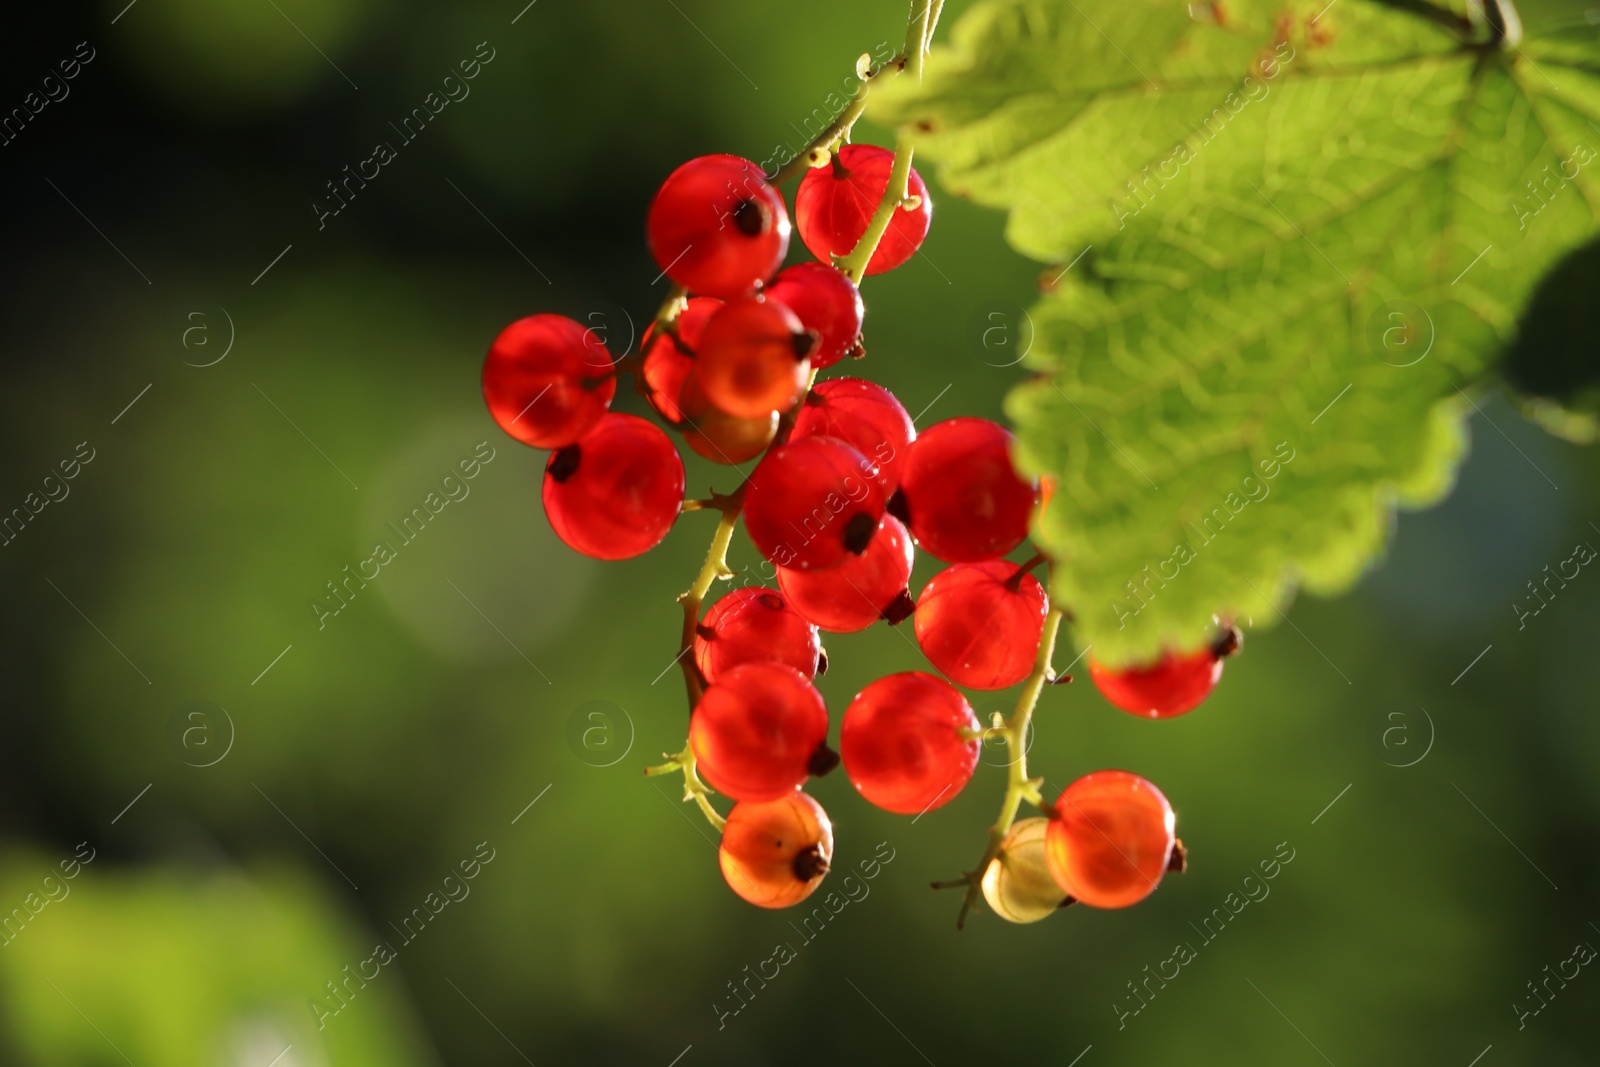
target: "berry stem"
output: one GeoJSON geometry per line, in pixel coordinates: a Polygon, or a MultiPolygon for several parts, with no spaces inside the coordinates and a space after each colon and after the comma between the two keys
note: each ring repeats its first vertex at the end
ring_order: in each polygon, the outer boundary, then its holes
{"type": "MultiPolygon", "coordinates": [[[[893,165],[884,192],[864,233],[850,253],[835,262],[835,266],[859,285],[867,266],[892,221],[893,214],[907,198],[913,151],[910,134],[903,130],[897,135],[893,165]]],[[[920,82],[926,52],[930,43],[939,13],[942,9],[942,0],[914,0],[901,59],[904,71],[920,82]]]]}
{"type": "Polygon", "coordinates": [[[744,489],[743,484],[728,497],[714,497],[708,506],[721,511],[719,522],[701,569],[688,590],[678,598],[684,610],[678,661],[684,674],[688,699],[691,711],[698,703],[704,688],[704,682],[691,654],[704,599],[714,581],[731,575],[726,558],[738,517],[744,489]]]}
{"type": "Polygon", "coordinates": [[[1060,607],[1052,607],[1046,618],[1034,669],[1027,678],[1014,710],[998,733],[1005,738],[1011,758],[1008,765],[1008,781],[999,816],[989,831],[986,848],[976,868],[968,872],[964,880],[967,890],[958,915],[957,929],[963,928],[967,916],[981,893],[982,876],[997,855],[1024,799],[1041,808],[1044,804],[1040,791],[1042,779],[1030,779],[1027,774],[1025,743],[1028,726],[1042,690],[1054,675],[1051,663],[1064,612],[1060,607]]]}
{"type": "Polygon", "coordinates": [[[713,827],[720,833],[727,822],[716,810],[709,800],[710,790],[697,774],[695,757],[691,747],[686,744],[684,750],[668,759],[667,763],[646,768],[647,777],[682,772],[684,779],[684,801],[694,800],[713,827]]]}

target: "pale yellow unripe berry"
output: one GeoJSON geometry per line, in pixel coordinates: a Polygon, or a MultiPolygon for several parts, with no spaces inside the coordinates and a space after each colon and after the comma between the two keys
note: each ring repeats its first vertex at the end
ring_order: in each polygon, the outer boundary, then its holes
{"type": "Polygon", "coordinates": [[[1014,923],[1029,923],[1039,921],[1057,910],[1066,896],[1048,871],[1045,855],[1045,832],[1049,820],[1041,817],[1020,820],[1013,824],[1003,842],[1000,853],[988,866],[982,880],[983,893],[992,910],[1002,918],[1014,923]]]}

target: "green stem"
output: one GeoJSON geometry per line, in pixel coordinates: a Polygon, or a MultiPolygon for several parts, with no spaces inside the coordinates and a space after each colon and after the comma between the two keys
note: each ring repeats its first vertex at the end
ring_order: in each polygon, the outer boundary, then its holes
{"type": "Polygon", "coordinates": [[[703,691],[704,683],[692,654],[702,604],[714,581],[731,575],[726,558],[741,507],[744,489],[743,484],[729,497],[714,497],[708,506],[721,509],[721,515],[702,567],[688,590],[678,598],[684,609],[678,660],[684,675],[690,711],[697,705],[703,691]]]}
{"type": "MultiPolygon", "coordinates": [[[[896,138],[895,155],[888,182],[866,230],[850,253],[835,261],[835,266],[858,284],[864,276],[865,269],[891,223],[894,214],[908,197],[908,181],[912,165],[913,149],[911,135],[903,128],[896,138]]],[[[902,52],[905,72],[920,81],[926,53],[943,0],[914,0],[905,46],[902,52]]]]}
{"type": "Polygon", "coordinates": [[[1006,741],[1011,758],[1008,768],[1008,782],[998,818],[989,830],[986,848],[976,869],[967,873],[965,880],[967,890],[958,915],[958,929],[963,927],[968,913],[975,905],[980,894],[983,874],[997,855],[1024,799],[1038,807],[1044,805],[1039,790],[1042,780],[1029,778],[1027,774],[1025,744],[1029,724],[1043,688],[1055,676],[1051,664],[1064,611],[1054,606],[1047,615],[1034,668],[1026,680],[1016,706],[1000,733],[1006,741]]]}
{"type": "Polygon", "coordinates": [[[697,774],[696,759],[690,746],[686,745],[683,751],[669,758],[667,763],[647,768],[645,773],[648,777],[681,772],[685,778],[684,801],[694,800],[713,827],[720,833],[727,822],[716,810],[709,800],[710,791],[697,774]]]}

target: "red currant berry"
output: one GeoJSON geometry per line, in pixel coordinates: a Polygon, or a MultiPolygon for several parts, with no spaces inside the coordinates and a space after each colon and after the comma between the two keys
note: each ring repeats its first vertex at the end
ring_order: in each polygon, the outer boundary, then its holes
{"type": "Polygon", "coordinates": [[[917,437],[902,468],[897,511],[926,551],[947,562],[974,562],[1003,556],[1026,538],[1037,491],[1035,485],[1018,477],[1009,456],[1013,436],[1000,425],[980,418],[959,417],[936,424],[917,437]]]}
{"type": "Polygon", "coordinates": [[[804,328],[815,332],[819,338],[817,349],[811,355],[812,368],[821,369],[838,362],[855,346],[859,338],[864,316],[864,307],[857,287],[840,271],[823,263],[804,262],[782,270],[765,291],[768,298],[782,303],[793,311],[804,328]]]}
{"type": "Polygon", "coordinates": [[[504,431],[525,444],[540,448],[557,448],[573,443],[599,421],[611,403],[616,389],[610,354],[595,334],[569,318],[552,314],[540,314],[515,321],[498,334],[487,355],[482,374],[482,387],[490,414],[504,431]]]}
{"type": "Polygon", "coordinates": [[[743,418],[755,418],[790,408],[805,390],[811,376],[808,355],[815,343],[815,336],[803,329],[798,319],[787,307],[759,296],[733,298],[713,314],[703,330],[696,353],[696,370],[707,397],[725,412],[743,418]]]}
{"type": "Polygon", "coordinates": [[[1206,700],[1222,676],[1225,658],[1239,649],[1242,636],[1237,629],[1231,626],[1211,646],[1186,653],[1168,652],[1152,663],[1118,670],[1105,667],[1091,659],[1089,665],[1091,677],[1096,687],[1115,706],[1134,715],[1156,719],[1172,718],[1187,713],[1206,700]]]}
{"type": "Polygon", "coordinates": [[[782,196],[767,182],[760,167],[747,160],[726,154],[702,156],[684,163],[665,180],[650,206],[647,222],[648,244],[658,266],[675,282],[697,294],[725,298],[747,293],[772,276],[785,258],[791,228],[782,196]]]}
{"type": "Polygon", "coordinates": [[[695,662],[706,681],[714,685],[726,671],[743,663],[773,661],[792,667],[809,680],[817,674],[822,661],[822,647],[818,629],[789,605],[779,591],[765,587],[745,587],[730,592],[711,607],[698,627],[694,645],[695,662]]]}
{"type": "Polygon", "coordinates": [[[683,382],[677,406],[686,443],[698,454],[714,462],[732,466],[759,456],[774,439],[780,418],[775,410],[751,419],[736,417],[723,412],[709,401],[699,384],[698,375],[692,371],[683,382]]]}
{"type": "Polygon", "coordinates": [[[802,901],[814,891],[830,868],[833,849],[832,824],[821,805],[804,792],[795,791],[771,802],[738,802],[726,820],[719,849],[719,863],[726,882],[741,898],[762,908],[784,908],[802,901]]]}
{"type": "Polygon", "coordinates": [[[641,345],[643,356],[642,373],[647,386],[649,403],[670,423],[680,423],[681,417],[677,402],[685,378],[693,366],[692,353],[696,350],[705,324],[713,312],[722,306],[722,301],[705,297],[693,297],[688,299],[676,322],[677,337],[657,332],[653,322],[645,331],[641,345]]]}
{"type": "Polygon", "coordinates": [[[930,662],[952,681],[966,688],[988,690],[1005,688],[1023,680],[1033,670],[1049,605],[1042,585],[1014,563],[1004,560],[990,560],[977,563],[952,565],[934,577],[924,588],[915,609],[914,625],[918,643],[930,662]]]}
{"type": "Polygon", "coordinates": [[[1175,815],[1166,798],[1150,781],[1126,771],[1110,770],[1091,773],[1070,784],[1058,798],[1046,834],[1046,859],[1052,876],[1065,892],[1082,903],[1101,908],[1118,908],[1133,905],[1154,891],[1166,870],[1174,847],[1175,815]]]}
{"type": "Polygon", "coordinates": [[[823,698],[801,673],[784,664],[767,661],[741,664],[720,673],[718,682],[706,689],[691,716],[689,739],[699,770],[714,789],[739,801],[774,801],[798,788],[811,773],[826,773],[837,760],[825,743],[829,720],[823,698]]]}
{"type": "MultiPolygon", "coordinates": [[[[796,195],[796,223],[805,245],[819,261],[832,262],[831,256],[848,254],[863,236],[888,184],[894,153],[882,147],[864,144],[844,145],[833,157],[832,165],[813,168],[803,178],[796,195]]],[[[932,203],[923,180],[914,168],[910,171],[907,192],[918,200],[914,208],[896,207],[887,230],[864,270],[867,275],[876,275],[901,265],[920,247],[931,225],[932,203]]]]}
{"type": "Polygon", "coordinates": [[[682,508],[685,469],[673,443],[661,429],[638,416],[610,412],[580,440],[553,453],[547,464],[542,493],[544,508],[555,532],[572,548],[595,559],[618,560],[640,555],[662,541],[682,508]]]}
{"type": "Polygon", "coordinates": [[[963,730],[976,732],[979,725],[965,697],[946,681],[921,671],[891,674],[868,685],[855,697],[844,715],[840,738],[841,755],[848,778],[867,801],[890,812],[914,815],[943,805],[956,796],[971,778],[979,756],[980,741],[961,735],[963,730]]]}
{"type": "Polygon", "coordinates": [[[916,434],[911,418],[891,392],[877,383],[853,377],[842,377],[816,383],[796,417],[790,440],[813,436],[829,436],[845,441],[877,464],[885,493],[892,493],[899,484],[902,467],[916,434]]]}
{"type": "Polygon", "coordinates": [[[759,551],[778,566],[801,570],[820,570],[836,566],[866,551],[879,528],[886,502],[875,465],[847,443],[828,437],[809,437],[771,449],[750,476],[742,505],[747,532],[759,551]]]}
{"type": "Polygon", "coordinates": [[[914,550],[908,530],[894,517],[886,514],[877,533],[861,556],[848,556],[841,565],[817,572],[778,567],[778,583],[794,609],[825,631],[843,633],[857,632],[883,619],[895,625],[914,611],[907,587],[914,560],[914,550]]]}

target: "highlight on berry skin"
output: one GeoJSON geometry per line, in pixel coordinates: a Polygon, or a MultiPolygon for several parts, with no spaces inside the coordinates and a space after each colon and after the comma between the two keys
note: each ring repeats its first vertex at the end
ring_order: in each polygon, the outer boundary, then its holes
{"type": "Polygon", "coordinates": [[[717,857],[724,879],[734,892],[753,905],[772,909],[786,908],[804,900],[816,889],[830,868],[833,854],[833,829],[827,813],[820,804],[806,793],[796,790],[767,802],[742,801],[735,804],[723,828],[717,857]]]}
{"type": "Polygon", "coordinates": [[[1098,908],[1123,908],[1140,902],[1157,888],[1172,859],[1175,845],[1175,815],[1168,800],[1154,784],[1130,771],[1104,770],[1085,775],[1065,788],[1054,805],[1046,832],[1045,852],[1048,869],[1060,888],[1079,902],[1098,908]]]}
{"type": "Polygon", "coordinates": [[[840,751],[846,774],[862,797],[879,808],[899,814],[916,815],[941,807],[957,796],[971,778],[979,756],[978,724],[967,698],[947,682],[925,672],[894,673],[869,684],[855,698],[845,712],[840,735],[840,751]]]}

